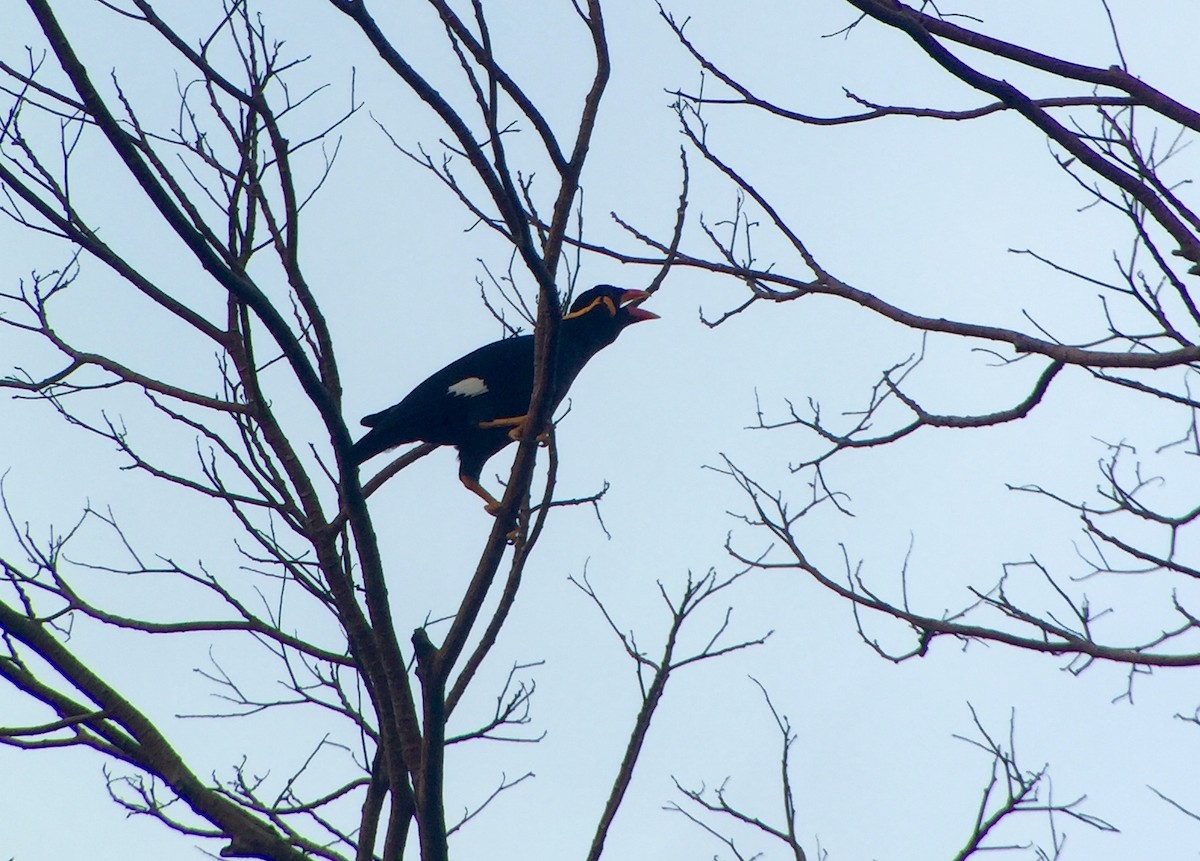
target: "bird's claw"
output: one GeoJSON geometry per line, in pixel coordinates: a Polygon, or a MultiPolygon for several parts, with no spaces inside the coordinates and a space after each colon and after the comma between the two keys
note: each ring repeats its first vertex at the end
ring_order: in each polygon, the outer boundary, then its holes
{"type": "MultiPolygon", "coordinates": [[[[505,535],[506,544],[510,546],[515,545],[521,533],[521,529],[519,525],[514,527],[505,535]]],[[[500,511],[503,506],[500,501],[485,503],[484,510],[493,517],[498,517],[500,511]]]]}
{"type": "MultiPolygon", "coordinates": [[[[514,427],[508,434],[511,440],[518,442],[524,438],[526,434],[528,426],[528,422],[524,422],[514,427]]],[[[546,429],[537,434],[536,438],[539,446],[546,447],[549,445],[550,435],[550,430],[546,429]]]]}

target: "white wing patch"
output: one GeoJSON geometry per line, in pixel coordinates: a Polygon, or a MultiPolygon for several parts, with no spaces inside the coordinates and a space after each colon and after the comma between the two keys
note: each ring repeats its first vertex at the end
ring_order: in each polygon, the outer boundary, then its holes
{"type": "Polygon", "coordinates": [[[477,377],[467,377],[449,386],[447,390],[448,394],[465,397],[475,397],[487,393],[489,390],[484,379],[477,377]]]}

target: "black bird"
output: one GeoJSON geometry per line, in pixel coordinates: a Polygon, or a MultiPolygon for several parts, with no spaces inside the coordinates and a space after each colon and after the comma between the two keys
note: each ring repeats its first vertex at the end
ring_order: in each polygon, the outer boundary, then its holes
{"type": "MultiPolygon", "coordinates": [[[[526,417],[532,392],[534,369],[534,335],[522,335],[490,343],[462,357],[427,378],[396,405],[362,419],[362,425],[372,428],[352,447],[356,464],[401,444],[420,441],[458,447],[461,483],[484,500],[488,511],[495,512],[500,502],[480,485],[479,478],[487,460],[515,440],[515,433],[526,417]]],[[[601,284],[579,295],[561,321],[553,382],[555,407],[560,403],[577,374],[598,351],[612,343],[626,326],[659,316],[638,307],[650,293],[601,284]]]]}

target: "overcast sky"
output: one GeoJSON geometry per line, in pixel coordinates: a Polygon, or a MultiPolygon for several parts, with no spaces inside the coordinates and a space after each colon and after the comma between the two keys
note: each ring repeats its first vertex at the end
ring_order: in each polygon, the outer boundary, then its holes
{"type": "MultiPolygon", "coordinates": [[[[816,449],[802,430],[752,431],[758,405],[769,420],[815,398],[829,417],[862,408],[881,370],[921,350],[921,339],[853,306],[824,298],[753,310],[712,331],[699,323],[744,301],[738,282],[676,270],[648,306],[662,319],[630,329],[580,375],[559,431],[561,494],[582,497],[612,483],[601,507],[606,534],[588,507],[555,516],[526,575],[523,597],[463,715],[486,716],[512,662],[539,662],[531,735],[548,732],[540,745],[478,745],[450,752],[448,817],[482,800],[503,774],[537,773],[452,839],[456,858],[576,858],[585,852],[639,702],[634,668],[596,610],[566,578],[586,574],[620,623],[656,654],[666,621],[657,584],[677,593],[689,573],[738,570],[723,545],[761,553],[768,541],[735,518],[748,504],[718,467],[724,457],[802,505],[807,487],[788,467],[816,449]]],[[[795,572],[749,574],[690,633],[702,645],[732,604],[731,639],[774,633],[765,645],[684,671],[673,681],[608,846],[611,859],[709,859],[723,847],[663,804],[682,800],[672,786],[727,785],[729,800],[780,825],[777,732],[753,676],[798,733],[792,756],[801,839],[814,859],[819,845],[835,859],[949,859],[963,846],[991,761],[954,735],[973,735],[970,703],[989,730],[1003,737],[1015,712],[1017,752],[1028,770],[1050,762],[1055,800],[1088,795],[1086,810],[1119,826],[1119,836],[1068,824],[1068,858],[1192,858],[1200,828],[1150,793],[1149,784],[1198,810],[1196,728],[1173,717],[1196,709],[1192,670],[1139,677],[1131,706],[1124,669],[1099,666],[1076,678],[1060,659],[939,640],[925,659],[893,666],[861,643],[849,607],[795,572]]],[[[1104,278],[1130,241],[1116,215],[1098,208],[1056,167],[1041,136],[1013,116],[952,125],[903,119],[829,129],[790,127],[740,109],[706,109],[710,145],[769,193],[827,267],[846,281],[923,314],[1025,327],[1024,313],[1069,338],[1079,318],[1101,312],[1093,291],[1007,249],[1029,248],[1104,278]]],[[[391,405],[434,369],[502,333],[478,299],[477,278],[506,269],[508,254],[436,180],[394,149],[388,138],[435,152],[444,133],[388,73],[347,23],[320,3],[262,3],[264,19],[293,56],[310,56],[293,86],[331,85],[304,108],[297,129],[317,130],[357,97],[366,106],[344,126],[334,172],[303,218],[305,271],[332,325],[352,419],[391,405]]],[[[1148,455],[1185,428],[1070,371],[1045,404],[1023,423],[975,432],[924,432],[891,447],[838,458],[828,471],[854,516],[825,507],[799,529],[815,562],[839,572],[844,552],[874,586],[896,597],[906,553],[911,598],[934,616],[997,580],[1003,564],[1035,558],[1065,578],[1087,574],[1073,513],[1005,485],[1041,484],[1075,500],[1093,492],[1106,442],[1126,441],[1148,455]]],[[[981,103],[898,36],[866,25],[847,38],[822,38],[854,20],[845,2],[737,4],[684,0],[667,4],[699,46],[761,94],[808,113],[851,111],[842,87],[875,102],[964,108],[981,103]]],[[[221,508],[126,471],[112,446],[65,424],[44,403],[0,400],[0,468],[10,509],[36,536],[70,527],[86,504],[117,516],[140,552],[232,572],[238,563],[231,520],[221,508]]],[[[664,237],[675,219],[681,137],[666,89],[698,87],[698,71],[648,2],[623,0],[607,9],[614,73],[583,180],[588,239],[637,251],[607,213],[664,237]]],[[[220,708],[195,668],[234,667],[266,696],[274,678],[235,642],[119,636],[80,625],[71,640],[166,728],[201,774],[226,776],[244,754],[253,773],[290,774],[330,727],[273,715],[238,722],[174,719],[220,708]]],[[[106,797],[100,758],[76,750],[27,753],[0,747],[0,859],[155,859],[195,857],[197,850],[153,821],[127,822],[106,797]]],[[[399,475],[372,499],[401,633],[453,610],[491,521],[456,479],[454,452],[442,449],[399,475]]],[[[207,388],[217,372],[207,346],[173,330],[98,264],[84,259],[78,287],[61,306],[63,328],[87,347],[207,388]]],[[[507,2],[491,23],[498,53],[558,126],[567,128],[587,79],[586,42],[568,3],[507,2]]],[[[221,301],[184,250],[153,223],[111,157],[85,140],[74,188],[107,241],[202,305],[221,301]]],[[[131,22],[91,7],[64,22],[99,81],[110,71],[162,127],[174,121],[174,60],[131,22]]],[[[1200,104],[1194,41],[1200,10],[1193,2],[1111,2],[1126,58],[1133,72],[1188,104],[1200,104]]],[[[965,4],[990,33],[1102,68],[1118,60],[1100,2],[965,4]]],[[[933,339],[911,390],[936,412],[966,413],[1010,407],[1039,369],[999,368],[962,345],[933,339]]],[[[108,391],[87,409],[121,417],[146,449],[191,464],[193,435],[161,426],[134,395],[108,391]]],[[[66,247],[0,223],[0,288],[67,261],[66,247]]],[[[435,77],[454,68],[426,15],[397,21],[380,10],[381,24],[435,77]]],[[[1168,599],[1123,580],[1089,585],[1096,606],[1121,603],[1126,624],[1166,614],[1168,599]]],[[[694,158],[691,215],[716,225],[733,214],[734,192],[694,158]]],[[[102,598],[172,618],[185,611],[169,587],[137,584],[102,598]]],[[[18,66],[26,43],[44,51],[28,11],[11,3],[0,38],[0,56],[18,66]]],[[[44,372],[58,361],[41,347],[3,333],[0,368],[44,372]]],[[[654,272],[587,257],[579,281],[644,287],[654,272]]],[[[765,228],[755,234],[758,263],[803,272],[793,254],[765,228]]],[[[0,687],[0,725],[33,723],[45,715],[0,687]]],[[[117,565],[121,549],[97,530],[75,548],[117,565]]],[[[868,618],[872,635],[901,648],[904,628],[868,618]]],[[[295,411],[294,430],[327,447],[313,418],[295,411]]],[[[507,451],[483,473],[492,490],[511,462],[507,451]]],[[[1031,817],[1009,834],[1015,842],[1045,835],[1031,817]]],[[[746,855],[776,847],[743,833],[746,855]]],[[[1179,176],[1195,175],[1196,154],[1181,154],[1179,176]]],[[[694,220],[684,245],[706,250],[694,220]]],[[[316,176],[317,153],[300,167],[316,176]]]]}

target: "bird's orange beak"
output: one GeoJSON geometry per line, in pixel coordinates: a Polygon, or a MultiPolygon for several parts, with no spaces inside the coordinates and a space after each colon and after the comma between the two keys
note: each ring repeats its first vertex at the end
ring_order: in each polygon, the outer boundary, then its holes
{"type": "Polygon", "coordinates": [[[643,309],[638,306],[652,295],[648,292],[641,290],[625,290],[620,297],[621,308],[626,311],[632,323],[646,320],[659,319],[659,315],[643,309]]]}

